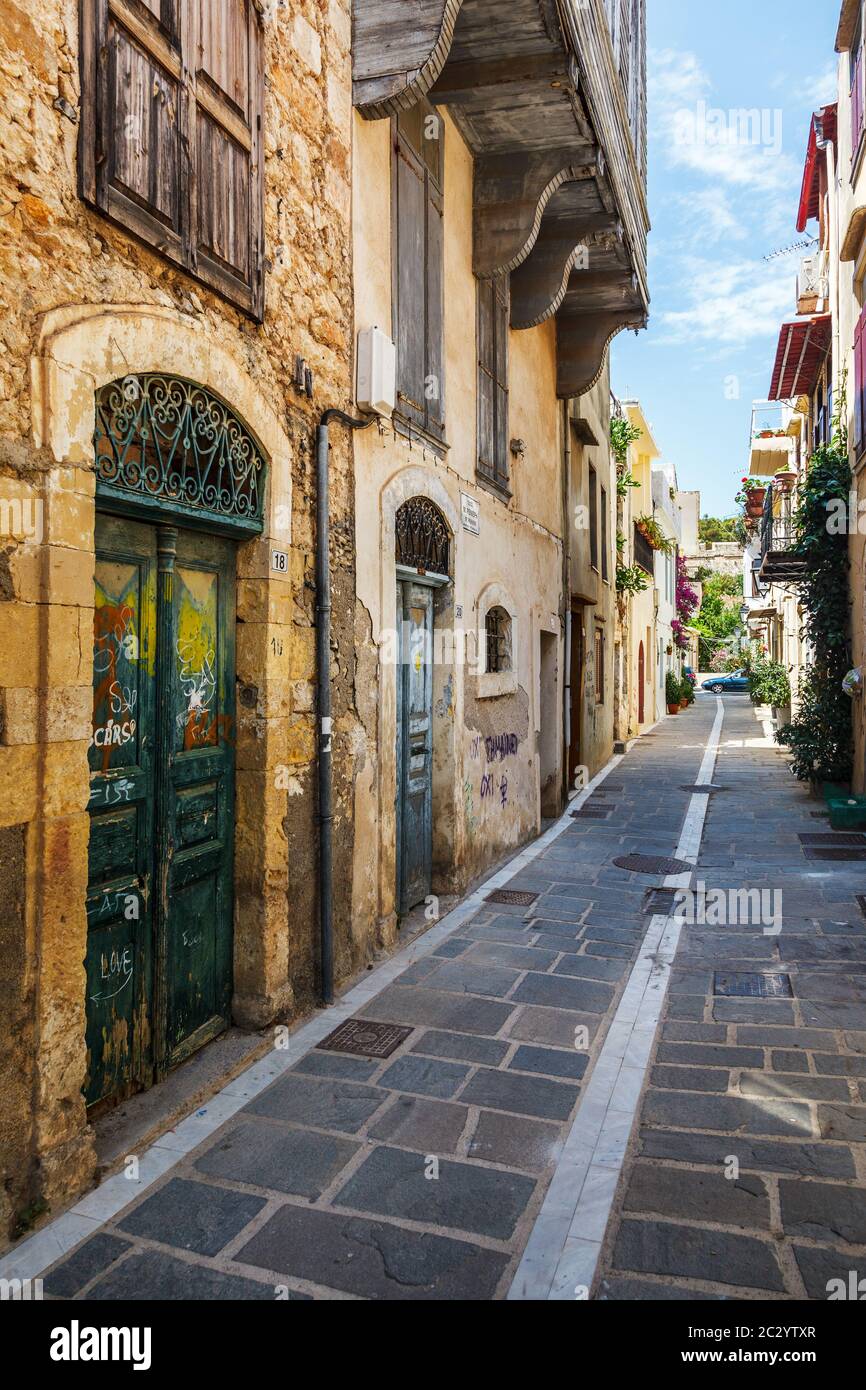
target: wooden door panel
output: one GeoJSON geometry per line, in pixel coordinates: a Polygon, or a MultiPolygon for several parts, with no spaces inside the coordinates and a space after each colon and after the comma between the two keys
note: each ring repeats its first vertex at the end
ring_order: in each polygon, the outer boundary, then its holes
{"type": "Polygon", "coordinates": [[[101,517],[97,518],[93,663],[94,673],[93,731],[89,757],[91,770],[87,972],[87,1033],[88,1067],[86,1097],[90,1105],[147,1083],[151,1065],[149,1015],[152,992],[152,864],[154,809],[153,740],[156,609],[156,545],[152,529],[101,517]]]}
{"type": "Polygon", "coordinates": [[[408,583],[403,585],[401,670],[402,694],[401,766],[399,780],[401,835],[400,911],[404,913],[425,899],[431,891],[432,865],[432,703],[433,593],[428,587],[408,583]]]}
{"type": "Polygon", "coordinates": [[[165,879],[165,1065],[172,1065],[205,1038],[223,1030],[229,1023],[232,975],[232,859],[234,799],[234,546],[214,538],[180,533],[172,587],[172,651],[170,655],[170,805],[166,808],[169,863],[165,879]]]}

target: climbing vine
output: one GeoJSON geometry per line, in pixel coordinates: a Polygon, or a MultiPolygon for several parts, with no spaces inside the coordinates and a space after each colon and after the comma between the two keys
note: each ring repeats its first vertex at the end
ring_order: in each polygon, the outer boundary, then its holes
{"type": "Polygon", "coordinates": [[[841,514],[846,515],[852,480],[844,428],[845,394],[841,391],[832,443],[814,451],[796,505],[794,554],[804,563],[804,572],[797,589],[806,614],[803,632],[813,649],[813,660],[801,685],[801,706],[795,718],[777,733],[777,741],[791,749],[794,774],[802,780],[849,781],[853,764],[853,725],[851,701],[841,685],[850,665],[850,604],[848,578],[849,565],[847,527],[832,523],[841,514]]]}
{"type": "Polygon", "coordinates": [[[627,463],[628,448],[642,436],[642,431],[623,416],[612,416],[610,423],[610,440],[612,451],[618,465],[623,468],[627,463]]]}

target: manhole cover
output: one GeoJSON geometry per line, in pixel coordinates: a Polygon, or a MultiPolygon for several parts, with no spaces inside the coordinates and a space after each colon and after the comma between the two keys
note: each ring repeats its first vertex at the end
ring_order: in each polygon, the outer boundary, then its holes
{"type": "Polygon", "coordinates": [[[412,1027],[358,1019],[350,1019],[343,1023],[332,1033],[317,1045],[317,1050],[335,1051],[364,1056],[387,1058],[414,1032],[412,1027]]]}
{"type": "Polygon", "coordinates": [[[536,902],[539,894],[512,890],[497,890],[486,897],[486,901],[502,905],[511,905],[529,907],[536,902]]]}
{"type": "Polygon", "coordinates": [[[792,993],[790,978],[787,974],[736,973],[716,972],[714,976],[714,995],[718,997],[735,997],[768,998],[781,996],[790,997],[792,993]]]}
{"type": "Polygon", "coordinates": [[[588,804],[579,810],[571,813],[571,818],[576,820],[584,818],[598,820],[604,820],[608,818],[614,808],[610,807],[594,806],[588,804]]]}
{"type": "Polygon", "coordinates": [[[695,794],[710,794],[724,790],[723,787],[713,784],[697,784],[695,785],[685,785],[680,788],[685,792],[695,794]]]}
{"type": "Polygon", "coordinates": [[[866,847],[866,835],[859,833],[808,833],[799,835],[800,844],[818,848],[841,847],[866,847]]]}
{"type": "Polygon", "coordinates": [[[859,848],[815,848],[805,847],[803,851],[806,860],[825,862],[859,862],[866,861],[866,845],[859,848]]]}
{"type": "Polygon", "coordinates": [[[677,889],[656,888],[646,890],[643,908],[644,913],[648,915],[671,915],[676,904],[677,889]]]}
{"type": "Polygon", "coordinates": [[[644,874],[661,874],[670,875],[691,872],[694,866],[679,859],[635,854],[613,860],[614,866],[630,872],[644,874]]]}

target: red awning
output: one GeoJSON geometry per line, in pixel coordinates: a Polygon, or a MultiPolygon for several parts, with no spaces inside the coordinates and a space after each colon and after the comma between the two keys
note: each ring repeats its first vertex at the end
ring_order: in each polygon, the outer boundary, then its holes
{"type": "Polygon", "coordinates": [[[804,174],[798,214],[797,227],[798,232],[803,233],[809,220],[819,216],[819,181],[820,157],[827,142],[836,142],[837,130],[837,105],[833,104],[823,108],[812,116],[811,121],[804,174]]]}
{"type": "Polygon", "coordinates": [[[793,400],[802,394],[811,395],[831,339],[831,314],[801,316],[782,325],[768,400],[793,400]]]}

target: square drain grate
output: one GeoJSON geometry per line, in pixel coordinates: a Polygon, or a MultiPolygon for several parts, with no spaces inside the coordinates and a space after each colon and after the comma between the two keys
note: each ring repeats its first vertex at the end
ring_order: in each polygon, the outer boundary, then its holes
{"type": "Polygon", "coordinates": [[[666,888],[647,889],[644,897],[643,912],[647,915],[670,915],[675,908],[678,890],[666,888]]]}
{"type": "Polygon", "coordinates": [[[862,915],[866,918],[866,895],[857,895],[856,898],[857,903],[862,915]]]}
{"type": "Polygon", "coordinates": [[[859,833],[831,832],[833,833],[814,833],[800,834],[798,838],[802,845],[819,848],[842,847],[866,847],[866,835],[859,833]]]}
{"type": "Polygon", "coordinates": [[[530,907],[535,903],[539,895],[535,893],[513,890],[504,890],[497,890],[486,897],[485,901],[497,904],[530,907]]]}
{"type": "Polygon", "coordinates": [[[861,862],[866,861],[866,845],[858,848],[822,848],[804,847],[804,855],[807,860],[823,862],[861,862]]]}
{"type": "Polygon", "coordinates": [[[608,806],[595,806],[588,804],[579,810],[571,813],[571,818],[576,820],[580,819],[605,820],[609,818],[614,807],[608,806]]]}
{"type": "Polygon", "coordinates": [[[714,996],[721,997],[769,998],[780,997],[791,997],[793,993],[789,975],[784,974],[714,972],[714,996]]]}
{"type": "Polygon", "coordinates": [[[343,1023],[332,1033],[317,1045],[317,1050],[342,1052],[355,1055],[379,1058],[388,1058],[414,1031],[412,1027],[359,1019],[350,1019],[343,1023]]]}
{"type": "Polygon", "coordinates": [[[671,875],[692,872],[694,866],[680,859],[634,854],[612,860],[615,867],[634,873],[647,874],[660,874],[671,875]]]}

